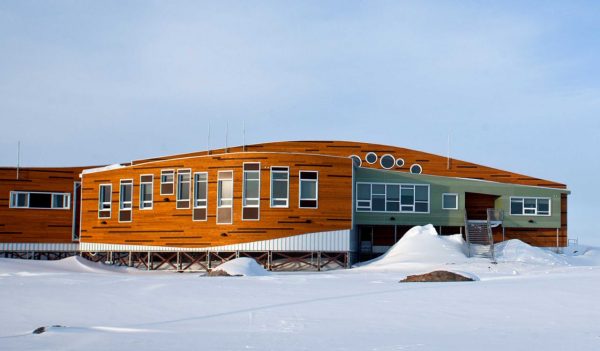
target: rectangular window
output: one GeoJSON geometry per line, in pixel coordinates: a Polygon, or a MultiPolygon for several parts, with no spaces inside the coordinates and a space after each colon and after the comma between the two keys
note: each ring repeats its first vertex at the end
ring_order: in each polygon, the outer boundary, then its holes
{"type": "Polygon", "coordinates": [[[373,211],[384,212],[385,210],[385,184],[372,184],[372,192],[371,190],[372,198],[372,209],[373,211]]]}
{"type": "Polygon", "coordinates": [[[390,184],[386,185],[386,212],[398,212],[400,208],[399,204],[400,199],[399,194],[400,186],[397,184],[390,184]]]}
{"type": "Polygon", "coordinates": [[[356,200],[356,209],[360,211],[364,210],[369,212],[371,209],[371,184],[357,183],[356,200]]]}
{"type": "Polygon", "coordinates": [[[243,189],[242,212],[242,220],[259,220],[260,192],[260,163],[244,163],[243,168],[243,189]]]}
{"type": "Polygon", "coordinates": [[[190,209],[190,198],[191,176],[191,170],[187,169],[188,170],[177,170],[177,200],[176,209],[190,209]]]}
{"type": "Polygon", "coordinates": [[[119,222],[131,222],[132,218],[132,206],[133,184],[133,180],[120,180],[119,207],[119,222]]]}
{"type": "Polygon", "coordinates": [[[173,195],[174,193],[174,170],[162,170],[161,173],[161,182],[160,195],[173,195]]]}
{"type": "Polygon", "coordinates": [[[29,198],[29,194],[25,192],[11,192],[10,195],[11,200],[10,201],[10,208],[28,208],[29,206],[28,202],[29,198]]]}
{"type": "Polygon", "coordinates": [[[132,194],[133,184],[132,180],[121,180],[120,187],[120,209],[131,209],[132,207],[132,194]]]}
{"type": "Polygon", "coordinates": [[[233,201],[233,171],[219,171],[218,175],[217,190],[217,224],[231,224],[233,221],[232,215],[233,201]]]}
{"type": "Polygon", "coordinates": [[[300,171],[299,174],[299,208],[318,208],[318,172],[314,171],[300,171]]]}
{"type": "Polygon", "coordinates": [[[111,218],[111,213],[112,191],[112,184],[101,184],[99,187],[98,218],[111,218]]]}
{"type": "Polygon", "coordinates": [[[46,209],[70,209],[70,204],[71,194],[69,193],[36,192],[32,192],[10,191],[10,202],[9,204],[10,208],[46,209]]]}
{"type": "Polygon", "coordinates": [[[510,197],[510,207],[511,215],[519,215],[542,216],[551,216],[551,202],[550,198],[517,197],[510,197]]]}
{"type": "Polygon", "coordinates": [[[271,207],[281,207],[288,208],[289,198],[289,167],[271,167],[271,207]]]}
{"type": "Polygon", "coordinates": [[[148,210],[153,208],[153,175],[141,175],[140,178],[140,209],[144,210],[148,210]]]}
{"type": "Polygon", "coordinates": [[[458,208],[458,194],[454,193],[446,193],[442,194],[442,209],[447,210],[457,210],[458,208]]]}
{"type": "Polygon", "coordinates": [[[396,212],[429,213],[429,185],[395,184],[373,183],[357,183],[356,188],[356,210],[360,212],[396,212]]]}
{"type": "Polygon", "coordinates": [[[194,174],[194,183],[193,220],[196,221],[207,221],[208,187],[208,172],[199,172],[194,174]]]}

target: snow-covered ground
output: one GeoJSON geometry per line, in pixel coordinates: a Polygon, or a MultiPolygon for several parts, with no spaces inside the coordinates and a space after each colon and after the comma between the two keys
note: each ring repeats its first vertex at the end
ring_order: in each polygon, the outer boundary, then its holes
{"type": "Polygon", "coordinates": [[[584,247],[571,248],[563,255],[531,247],[515,240],[498,245],[498,265],[482,258],[466,259],[461,237],[438,237],[430,226],[414,228],[383,257],[357,268],[319,273],[267,273],[246,262],[233,262],[223,268],[243,277],[203,277],[199,274],[186,273],[148,272],[91,263],[76,257],[49,262],[0,259],[0,350],[184,350],[528,350],[599,350],[600,343],[600,249],[584,247]],[[429,272],[438,268],[475,276],[479,281],[456,283],[397,283],[408,274],[429,272]],[[62,325],[37,336],[31,333],[39,326],[62,325]]]}

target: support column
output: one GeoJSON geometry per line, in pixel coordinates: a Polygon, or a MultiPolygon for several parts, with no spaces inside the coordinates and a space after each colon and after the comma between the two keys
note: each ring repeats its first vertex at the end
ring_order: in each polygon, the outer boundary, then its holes
{"type": "Polygon", "coordinates": [[[321,253],[319,250],[317,253],[317,270],[320,271],[321,271],[321,265],[322,261],[321,258],[321,253]]]}
{"type": "Polygon", "coordinates": [[[270,272],[272,269],[272,251],[268,251],[267,262],[267,268],[270,272]]]}

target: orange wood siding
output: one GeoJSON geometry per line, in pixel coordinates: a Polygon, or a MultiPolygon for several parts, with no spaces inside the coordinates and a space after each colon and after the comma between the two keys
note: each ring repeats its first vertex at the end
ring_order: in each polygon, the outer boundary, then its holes
{"type": "Polygon", "coordinates": [[[177,159],[158,162],[148,162],[114,170],[84,174],[82,188],[82,223],[81,242],[187,247],[204,247],[225,245],[271,239],[307,233],[346,229],[351,229],[352,201],[352,162],[349,158],[302,154],[276,153],[258,153],[246,152],[177,159]],[[192,192],[191,197],[193,202],[193,172],[208,172],[208,220],[204,221],[192,221],[192,206],[188,209],[176,209],[176,195],[160,196],[160,174],[162,169],[192,169],[192,192]],[[242,168],[244,162],[260,162],[260,220],[242,220],[242,168]],[[218,171],[232,170],[234,178],[233,224],[216,224],[217,186],[218,171]],[[270,208],[270,166],[288,166],[290,171],[289,184],[289,208],[270,208]],[[318,209],[299,209],[299,174],[301,170],[318,171],[318,209]],[[119,183],[121,179],[134,179],[132,223],[118,223],[119,199],[119,183]],[[139,210],[140,178],[142,174],[154,174],[153,210],[139,210]],[[112,214],[110,219],[98,219],[98,201],[99,185],[112,183],[112,214]]]}
{"type": "MultiPolygon", "coordinates": [[[[368,152],[374,152],[380,157],[388,153],[397,158],[402,158],[405,162],[403,167],[393,167],[392,170],[407,172],[412,164],[420,164],[423,169],[423,174],[478,179],[507,183],[556,188],[567,188],[564,184],[510,172],[451,158],[449,169],[447,158],[429,153],[403,148],[376,144],[341,141],[292,141],[290,142],[278,142],[250,145],[245,147],[245,151],[280,152],[290,152],[340,156],[345,157],[352,155],[357,155],[364,159],[368,152]]],[[[362,166],[370,168],[380,168],[379,159],[372,165],[363,161],[362,166]]],[[[181,157],[197,155],[207,155],[206,151],[178,155],[174,157],[181,157]]],[[[241,152],[243,147],[233,147],[228,149],[229,152],[241,152]]],[[[166,156],[150,159],[157,160],[167,159],[175,156],[166,156]]],[[[223,153],[224,149],[210,151],[215,154],[223,153]]],[[[133,161],[133,164],[147,161],[133,161]]]]}
{"type": "MultiPolygon", "coordinates": [[[[505,240],[518,239],[530,245],[542,247],[557,247],[557,245],[561,247],[567,246],[567,235],[566,230],[559,229],[557,238],[557,229],[535,228],[505,228],[505,240]]],[[[494,241],[497,243],[502,241],[502,228],[494,228],[493,235],[494,233],[494,241]]]]}
{"type": "Polygon", "coordinates": [[[74,182],[78,181],[82,168],[21,168],[19,174],[19,180],[16,179],[16,168],[0,168],[0,242],[29,243],[70,243],[72,238],[73,204],[73,194],[74,182]],[[70,209],[31,209],[9,208],[10,191],[58,192],[71,194],[71,202],[70,209]]]}

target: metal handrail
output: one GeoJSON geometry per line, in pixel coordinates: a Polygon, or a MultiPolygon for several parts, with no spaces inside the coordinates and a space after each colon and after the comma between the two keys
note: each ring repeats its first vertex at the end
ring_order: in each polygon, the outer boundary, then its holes
{"type": "Polygon", "coordinates": [[[490,253],[492,262],[496,262],[495,257],[494,242],[492,226],[492,221],[495,224],[503,225],[504,211],[500,209],[488,208],[487,211],[487,225],[488,237],[490,244],[490,253]]]}
{"type": "Polygon", "coordinates": [[[464,216],[465,224],[465,234],[467,245],[468,257],[472,257],[471,252],[471,247],[469,231],[469,225],[468,220],[466,212],[464,216]]]}

